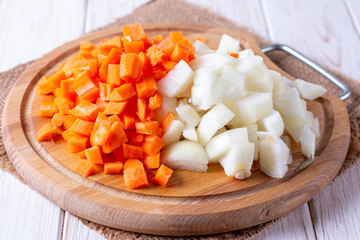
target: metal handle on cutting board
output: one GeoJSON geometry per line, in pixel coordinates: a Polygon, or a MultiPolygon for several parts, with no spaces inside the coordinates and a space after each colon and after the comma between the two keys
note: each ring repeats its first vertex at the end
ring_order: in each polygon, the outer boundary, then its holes
{"type": "Polygon", "coordinates": [[[350,87],[346,85],[346,84],[336,77],[317,64],[315,63],[305,56],[291,47],[284,44],[271,44],[261,48],[264,53],[266,53],[275,50],[281,50],[291,55],[312,68],[322,75],[335,85],[340,88],[343,92],[339,95],[338,96],[341,100],[345,100],[350,97],[351,93],[350,87]]]}

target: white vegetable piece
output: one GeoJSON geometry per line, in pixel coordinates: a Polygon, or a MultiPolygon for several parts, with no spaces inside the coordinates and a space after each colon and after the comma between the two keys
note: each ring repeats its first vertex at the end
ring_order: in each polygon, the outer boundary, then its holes
{"type": "Polygon", "coordinates": [[[313,124],[311,128],[312,132],[314,133],[316,137],[319,137],[320,135],[320,131],[319,122],[318,118],[314,118],[313,124]]]}
{"type": "Polygon", "coordinates": [[[273,89],[272,91],[274,96],[278,94],[279,93],[283,92],[285,90],[285,86],[284,84],[280,73],[273,70],[269,70],[269,72],[272,78],[273,82],[273,89]]]}
{"type": "Polygon", "coordinates": [[[198,139],[195,127],[185,127],[182,134],[184,137],[186,139],[196,142],[198,141],[198,139]]]}
{"type": "Polygon", "coordinates": [[[325,94],[327,91],[325,88],[317,84],[312,84],[314,83],[307,82],[301,79],[296,79],[295,81],[295,85],[299,92],[302,98],[309,100],[313,100],[325,94]]]}
{"type": "Polygon", "coordinates": [[[220,158],[219,162],[225,170],[225,175],[232,176],[238,179],[244,179],[250,177],[251,173],[251,169],[253,161],[254,155],[253,157],[254,151],[254,143],[250,142],[243,143],[239,143],[232,145],[230,149],[224,157],[220,158]]]}
{"type": "Polygon", "coordinates": [[[222,65],[227,65],[234,66],[238,65],[240,61],[237,59],[227,54],[223,53],[210,53],[208,54],[202,55],[196,58],[190,62],[190,67],[195,71],[205,67],[214,66],[214,68],[218,68],[224,66],[222,65]]]}
{"type": "Polygon", "coordinates": [[[190,127],[194,127],[197,126],[200,121],[200,116],[194,108],[188,104],[181,102],[178,103],[180,104],[176,107],[176,111],[181,119],[182,120],[186,123],[186,125],[190,127]]]}
{"type": "Polygon", "coordinates": [[[235,39],[230,36],[226,34],[223,34],[218,46],[217,52],[224,53],[235,53],[239,52],[240,48],[240,41],[236,39],[235,39]]]}
{"type": "Polygon", "coordinates": [[[206,51],[211,49],[207,46],[207,45],[202,42],[198,40],[196,40],[193,45],[195,48],[195,52],[202,51],[206,51]]]}
{"type": "Polygon", "coordinates": [[[247,129],[248,134],[249,142],[253,142],[255,144],[254,151],[254,160],[257,161],[258,159],[258,138],[257,134],[258,128],[256,123],[251,123],[253,124],[243,124],[242,127],[246,127],[247,129]]]}
{"type": "Polygon", "coordinates": [[[303,132],[300,138],[301,146],[302,151],[303,155],[310,159],[312,159],[314,158],[316,145],[315,139],[315,135],[307,125],[305,125],[303,131],[303,132]]]}
{"type": "Polygon", "coordinates": [[[270,136],[259,140],[260,170],[269,176],[275,178],[282,178],[286,173],[288,169],[288,165],[287,164],[289,156],[289,150],[287,146],[280,138],[274,136],[270,136]]]}
{"type": "Polygon", "coordinates": [[[187,89],[188,90],[192,83],[193,75],[193,71],[190,67],[185,61],[181,60],[166,76],[157,82],[158,90],[160,93],[166,96],[171,97],[175,97],[179,95],[184,93],[187,89]]]}
{"type": "Polygon", "coordinates": [[[306,119],[298,118],[291,118],[283,117],[284,125],[285,125],[285,129],[290,135],[297,143],[301,140],[299,139],[303,131],[303,129],[306,123],[306,119]]]}
{"type": "Polygon", "coordinates": [[[162,137],[162,142],[163,140],[164,144],[165,147],[169,145],[179,141],[182,134],[184,128],[184,124],[180,121],[175,119],[176,120],[173,120],[169,127],[167,129],[165,133],[162,137]]]}
{"type": "Polygon", "coordinates": [[[193,81],[195,82],[191,88],[191,100],[192,104],[196,106],[199,110],[206,110],[210,109],[212,105],[216,104],[216,101],[214,101],[214,95],[212,91],[214,85],[217,79],[216,73],[216,69],[214,67],[208,66],[210,67],[202,68],[195,72],[193,81]]]}
{"type": "Polygon", "coordinates": [[[234,68],[230,66],[226,65],[224,65],[221,69],[221,81],[227,81],[231,83],[236,86],[241,94],[242,95],[238,97],[244,96],[247,93],[245,80],[245,76],[234,68]]]}
{"type": "Polygon", "coordinates": [[[206,172],[207,170],[208,159],[205,151],[203,147],[200,143],[187,140],[183,140],[175,143],[165,148],[161,151],[161,155],[162,163],[167,166],[174,169],[181,169],[193,171],[206,172]]]}
{"type": "Polygon", "coordinates": [[[250,79],[258,78],[263,76],[266,71],[268,71],[268,69],[264,63],[256,56],[249,56],[249,57],[242,59],[236,68],[238,71],[244,74],[247,80],[250,79]]]}
{"type": "Polygon", "coordinates": [[[205,145],[210,139],[217,131],[219,129],[223,127],[234,117],[234,113],[229,110],[224,104],[220,103],[216,105],[208,112],[201,118],[197,131],[198,139],[201,144],[205,145]]]}
{"type": "Polygon", "coordinates": [[[260,92],[272,92],[273,88],[273,80],[271,74],[268,72],[270,71],[265,71],[263,75],[260,77],[253,78],[249,79],[246,80],[246,86],[249,91],[260,92]]]}
{"type": "Polygon", "coordinates": [[[271,133],[275,136],[279,137],[283,134],[284,128],[284,123],[281,116],[279,112],[275,110],[272,110],[272,111],[269,115],[262,119],[258,122],[259,128],[259,130],[264,131],[270,132],[271,133]]]}
{"type": "Polygon", "coordinates": [[[283,116],[290,118],[300,118],[305,119],[306,117],[306,106],[304,106],[299,94],[296,88],[290,88],[277,96],[274,100],[275,109],[279,111],[283,116]]]}
{"type": "Polygon", "coordinates": [[[245,49],[241,51],[238,53],[238,58],[239,60],[244,59],[250,56],[254,56],[254,52],[250,49],[245,49]]]}
{"type": "Polygon", "coordinates": [[[235,129],[229,130],[218,135],[210,139],[206,145],[204,147],[208,157],[209,161],[209,163],[214,163],[218,162],[218,159],[224,155],[231,147],[234,144],[240,143],[244,143],[248,142],[248,136],[247,129],[245,128],[239,128],[235,129]]]}
{"type": "Polygon", "coordinates": [[[163,101],[159,108],[158,107],[155,111],[155,119],[160,123],[165,116],[168,112],[172,112],[175,113],[175,109],[177,105],[177,99],[175,98],[164,96],[163,97],[163,101]]]}
{"type": "Polygon", "coordinates": [[[289,136],[287,135],[283,135],[280,137],[287,146],[289,150],[289,155],[288,162],[286,163],[290,164],[294,161],[293,160],[291,149],[291,140],[289,136]]]}
{"type": "Polygon", "coordinates": [[[225,105],[234,113],[235,113],[235,117],[229,122],[230,125],[239,124],[245,124],[254,123],[261,119],[270,114],[273,108],[272,93],[251,93],[245,97],[237,100],[233,100],[224,102],[225,105]]]}

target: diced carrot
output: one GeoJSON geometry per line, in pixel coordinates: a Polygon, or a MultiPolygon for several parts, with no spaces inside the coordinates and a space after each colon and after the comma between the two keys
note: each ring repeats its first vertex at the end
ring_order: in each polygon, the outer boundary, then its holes
{"type": "Polygon", "coordinates": [[[98,58],[96,57],[89,51],[81,51],[81,53],[80,51],[76,57],[79,59],[94,59],[98,58]]]}
{"type": "Polygon", "coordinates": [[[104,110],[106,107],[108,103],[108,102],[98,97],[96,100],[95,105],[96,105],[98,106],[100,111],[104,111],[104,110]]]}
{"type": "Polygon", "coordinates": [[[113,37],[115,38],[108,40],[107,38],[106,40],[101,42],[98,46],[99,49],[108,53],[112,50],[110,49],[116,48],[120,50],[122,50],[122,42],[121,37],[117,36],[113,37]]]}
{"type": "Polygon", "coordinates": [[[63,126],[65,130],[70,128],[73,124],[75,122],[76,118],[71,115],[64,115],[63,118],[63,126]]]}
{"type": "Polygon", "coordinates": [[[56,111],[55,105],[53,100],[43,100],[41,103],[39,115],[42,117],[53,117],[56,111]]]}
{"type": "Polygon", "coordinates": [[[88,162],[84,161],[80,163],[79,163],[77,167],[75,168],[75,172],[76,172],[81,175],[85,177],[87,177],[94,174],[95,170],[93,164],[92,164],[88,162]]]}
{"type": "Polygon", "coordinates": [[[61,97],[62,96],[69,99],[73,99],[76,95],[75,91],[72,88],[73,83],[74,85],[74,78],[70,78],[68,79],[62,80],[60,84],[61,93],[61,97]]]}
{"type": "Polygon", "coordinates": [[[141,159],[143,156],[143,151],[142,147],[127,144],[123,144],[123,149],[124,157],[127,158],[132,158],[141,159]]]}
{"type": "Polygon", "coordinates": [[[112,122],[110,123],[118,122],[122,124],[121,120],[120,119],[117,115],[112,115],[108,117],[108,121],[112,122]]]}
{"type": "Polygon", "coordinates": [[[136,132],[138,133],[150,135],[157,135],[159,132],[159,125],[157,121],[152,121],[148,122],[139,122],[135,123],[136,132]]]}
{"type": "Polygon", "coordinates": [[[156,45],[154,45],[147,49],[146,54],[146,55],[149,59],[152,66],[154,66],[159,63],[163,62],[163,58],[164,54],[156,45]]]}
{"type": "Polygon", "coordinates": [[[86,41],[82,41],[81,43],[80,41],[80,50],[83,51],[90,51],[94,49],[96,47],[90,42],[86,41]]]}
{"type": "Polygon", "coordinates": [[[132,24],[134,25],[124,26],[123,27],[123,36],[126,40],[126,37],[131,37],[129,38],[133,41],[147,41],[147,36],[144,30],[141,25],[142,24],[132,24]]]}
{"type": "Polygon", "coordinates": [[[99,74],[101,82],[107,82],[108,69],[108,65],[111,64],[119,64],[120,62],[120,56],[122,52],[118,49],[116,48],[112,48],[108,55],[104,60],[100,68],[99,69],[99,74]]]}
{"type": "Polygon", "coordinates": [[[136,95],[136,92],[132,84],[133,83],[126,83],[116,88],[111,92],[110,97],[110,101],[123,101],[128,99],[136,95]]]}
{"type": "Polygon", "coordinates": [[[124,111],[127,104],[127,100],[119,102],[114,102],[110,101],[106,107],[103,113],[107,115],[120,114],[124,111]]]}
{"type": "Polygon", "coordinates": [[[161,35],[157,35],[153,37],[154,43],[154,44],[158,45],[161,41],[165,39],[165,37],[161,35]]]}
{"type": "Polygon", "coordinates": [[[171,60],[176,62],[180,62],[178,61],[183,60],[187,62],[189,61],[189,49],[186,47],[179,44],[176,44],[174,49],[170,57],[171,60]]]}
{"type": "Polygon", "coordinates": [[[104,100],[109,101],[109,97],[111,93],[115,87],[116,86],[112,83],[108,84],[109,83],[105,83],[99,82],[100,96],[101,99],[104,100]]]}
{"type": "Polygon", "coordinates": [[[147,156],[145,155],[142,161],[144,165],[145,168],[148,169],[155,169],[159,168],[160,164],[160,153],[157,154],[153,156],[147,156]]]}
{"type": "Polygon", "coordinates": [[[95,101],[99,95],[99,89],[92,81],[90,77],[87,76],[82,78],[79,81],[75,82],[72,86],[73,89],[80,98],[86,101],[91,102],[95,101]]]}
{"type": "Polygon", "coordinates": [[[140,52],[138,55],[138,56],[142,63],[144,67],[143,66],[143,71],[144,69],[148,63],[148,58],[144,52],[140,52]]]}
{"type": "Polygon", "coordinates": [[[59,113],[55,113],[52,118],[52,124],[53,126],[57,126],[59,127],[63,125],[64,119],[63,115],[59,113]]]}
{"type": "Polygon", "coordinates": [[[82,151],[86,149],[88,145],[89,139],[88,137],[84,136],[77,135],[75,134],[67,141],[69,149],[72,153],[77,153],[82,151]]]}
{"type": "Polygon", "coordinates": [[[159,69],[156,69],[155,71],[154,69],[152,73],[154,77],[157,81],[161,79],[166,76],[167,72],[159,69]]]}
{"type": "Polygon", "coordinates": [[[141,121],[145,121],[146,119],[146,117],[147,103],[145,99],[140,99],[140,97],[137,101],[137,112],[136,112],[140,120],[141,121]]]}
{"type": "Polygon", "coordinates": [[[144,76],[141,81],[137,82],[135,85],[138,98],[144,98],[144,99],[148,98],[153,95],[154,95],[158,88],[154,77],[152,76],[144,76]]]}
{"type": "Polygon", "coordinates": [[[154,111],[157,108],[161,106],[163,97],[162,96],[158,91],[154,96],[150,97],[149,100],[148,107],[150,111],[154,111]]]}
{"type": "Polygon", "coordinates": [[[111,83],[116,85],[120,85],[121,82],[120,77],[120,65],[118,64],[109,64],[108,66],[107,83],[111,83]]]}
{"type": "Polygon", "coordinates": [[[165,61],[163,62],[162,63],[163,67],[165,68],[166,72],[170,72],[177,64],[177,62],[173,61],[165,61]]]}
{"type": "Polygon", "coordinates": [[[158,154],[164,145],[163,141],[158,136],[154,135],[147,135],[146,137],[145,135],[144,141],[142,145],[144,154],[148,156],[152,156],[158,154]]]}
{"type": "Polygon", "coordinates": [[[53,95],[56,97],[62,97],[61,94],[61,88],[56,88],[54,92],[53,90],[53,95]]]}
{"type": "Polygon", "coordinates": [[[238,53],[228,53],[229,55],[235,58],[238,58],[238,53]]]}
{"type": "Polygon", "coordinates": [[[162,50],[164,54],[164,59],[170,59],[171,54],[173,51],[175,47],[175,44],[169,39],[171,38],[166,38],[158,44],[158,48],[162,50]]]}
{"type": "Polygon", "coordinates": [[[122,115],[122,121],[124,124],[126,129],[135,129],[135,126],[136,118],[133,113],[127,112],[125,111],[122,115]]]}
{"type": "Polygon", "coordinates": [[[93,131],[96,131],[100,125],[101,124],[105,124],[110,126],[111,124],[111,123],[108,119],[108,117],[104,114],[102,113],[104,112],[99,112],[99,114],[97,116],[93,129],[93,131]]]}
{"type": "Polygon", "coordinates": [[[48,94],[54,91],[55,91],[55,89],[60,87],[60,83],[62,79],[63,80],[67,78],[64,71],[60,71],[51,76],[47,77],[44,77],[40,79],[37,85],[38,91],[39,89],[40,94],[44,94],[42,95],[48,94]]]}
{"type": "Polygon", "coordinates": [[[83,135],[88,136],[89,136],[92,129],[93,129],[94,123],[94,122],[87,121],[79,119],[76,119],[72,126],[71,126],[70,130],[83,135]]]}
{"type": "Polygon", "coordinates": [[[36,137],[37,141],[51,141],[53,140],[52,135],[52,128],[51,123],[47,123],[41,127],[37,132],[36,137]]]}
{"type": "Polygon", "coordinates": [[[124,144],[128,140],[126,135],[119,122],[114,122],[116,123],[112,123],[111,126],[110,134],[106,142],[103,146],[103,152],[105,153],[109,153],[113,151],[115,149],[119,147],[124,144]]]}
{"type": "Polygon", "coordinates": [[[164,117],[161,122],[160,125],[161,128],[165,130],[169,127],[175,118],[175,114],[172,112],[168,112],[164,117]]]}
{"type": "Polygon", "coordinates": [[[70,110],[70,114],[76,118],[77,118],[88,121],[95,121],[97,116],[99,112],[99,107],[95,104],[88,102],[84,101],[80,103],[79,103],[76,107],[70,110]]]}
{"type": "Polygon", "coordinates": [[[104,174],[108,175],[111,174],[120,174],[122,170],[123,166],[123,163],[121,162],[108,162],[110,163],[105,163],[104,166],[104,174]]]}
{"type": "Polygon", "coordinates": [[[121,162],[124,163],[126,159],[125,158],[123,152],[122,146],[121,146],[117,148],[112,151],[114,157],[117,162],[121,162]]]}
{"type": "Polygon", "coordinates": [[[111,129],[111,125],[110,125],[106,123],[100,123],[99,127],[97,129],[93,134],[93,141],[91,145],[96,146],[103,146],[106,142],[108,139],[110,135],[111,129]]]}
{"type": "Polygon", "coordinates": [[[103,164],[103,163],[100,151],[98,147],[93,147],[91,148],[85,149],[85,154],[87,159],[93,164],[103,164]]]}
{"type": "Polygon", "coordinates": [[[85,150],[77,153],[76,153],[79,158],[83,159],[87,159],[85,152],[85,150]]]}
{"type": "Polygon", "coordinates": [[[70,112],[71,108],[75,107],[74,106],[74,102],[63,97],[56,97],[54,100],[54,104],[57,109],[58,109],[59,113],[63,115],[71,113],[70,112]]]}
{"type": "Polygon", "coordinates": [[[183,38],[183,34],[180,32],[177,31],[173,31],[169,33],[170,40],[175,44],[178,43],[180,43],[183,38]]]}
{"type": "Polygon", "coordinates": [[[64,66],[62,70],[64,71],[66,76],[69,77],[76,71],[81,71],[88,70],[88,74],[91,76],[94,76],[97,71],[97,60],[95,59],[80,59],[72,58],[74,59],[70,59],[64,66]]]}
{"type": "Polygon", "coordinates": [[[125,42],[124,45],[125,53],[134,53],[138,54],[144,50],[144,42],[142,41],[134,41],[132,42],[125,42]]]}
{"type": "Polygon", "coordinates": [[[193,54],[195,52],[195,48],[188,39],[187,37],[184,37],[180,43],[180,45],[184,46],[185,47],[189,50],[189,55],[193,54]]]}
{"type": "Polygon", "coordinates": [[[143,187],[147,187],[149,185],[144,167],[141,161],[137,159],[130,159],[125,162],[124,167],[123,174],[124,172],[124,181],[126,186],[131,189],[135,189],[143,187]]]}
{"type": "Polygon", "coordinates": [[[76,136],[76,133],[68,129],[69,130],[65,130],[62,134],[63,137],[65,142],[68,142],[70,138],[74,136],[75,134],[76,136]]]}
{"type": "Polygon", "coordinates": [[[173,170],[169,168],[162,164],[156,172],[154,177],[152,179],[153,182],[160,185],[164,187],[166,186],[173,172],[173,170]]]}
{"type": "Polygon", "coordinates": [[[137,54],[133,53],[127,53],[129,54],[124,54],[121,56],[120,67],[120,78],[126,81],[126,82],[137,81],[141,75],[141,71],[143,67],[143,64],[137,54]]]}
{"type": "Polygon", "coordinates": [[[113,154],[112,153],[110,154],[104,154],[102,155],[102,159],[104,164],[106,163],[117,162],[113,154]]]}
{"type": "Polygon", "coordinates": [[[142,143],[144,138],[144,134],[141,134],[136,132],[132,132],[129,142],[130,145],[141,146],[142,143]]]}

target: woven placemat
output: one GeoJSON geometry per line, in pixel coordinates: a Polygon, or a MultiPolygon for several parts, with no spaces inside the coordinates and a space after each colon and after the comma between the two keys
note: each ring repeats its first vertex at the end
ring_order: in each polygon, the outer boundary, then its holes
{"type": "MultiPolygon", "coordinates": [[[[247,28],[237,25],[230,21],[215,15],[205,9],[201,9],[180,0],[155,0],[137,9],[131,14],[115,21],[115,22],[101,29],[108,28],[117,27],[128,24],[139,23],[184,23],[197,24],[230,28],[238,31],[249,32],[247,28]]],[[[157,236],[135,233],[115,229],[82,219],[82,222],[108,239],[162,239],[160,240],[174,239],[251,239],[282,218],[280,217],[269,222],[245,229],[221,234],[197,237],[169,237],[157,236]]],[[[346,102],[351,124],[351,139],[349,151],[342,167],[337,176],[338,177],[358,161],[360,158],[359,148],[360,106],[360,84],[350,78],[330,69],[327,69],[341,79],[352,88],[352,95],[346,102]]],[[[286,71],[295,77],[302,78],[312,82],[320,84],[324,86],[333,94],[338,94],[338,90],[327,80],[305,65],[283,53],[275,52],[269,55],[273,61],[286,71]]],[[[28,67],[30,63],[26,63],[18,66],[6,72],[0,74],[0,112],[2,112],[6,97],[16,80],[21,74],[28,67]]],[[[0,169],[11,173],[23,181],[9,160],[4,147],[2,137],[0,134],[0,169]]],[[[270,42],[253,32],[252,33],[260,46],[270,42]]]]}

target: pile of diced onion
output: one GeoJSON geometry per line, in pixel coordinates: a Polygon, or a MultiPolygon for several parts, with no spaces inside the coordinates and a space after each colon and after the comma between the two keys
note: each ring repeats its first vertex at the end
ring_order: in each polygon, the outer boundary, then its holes
{"type": "Polygon", "coordinates": [[[267,68],[260,56],[255,55],[251,49],[240,50],[240,45],[239,41],[227,35],[223,35],[217,50],[211,50],[203,42],[197,41],[193,44],[196,48],[195,59],[188,65],[185,61],[180,61],[171,72],[158,82],[158,88],[163,97],[163,105],[156,111],[156,116],[160,120],[169,112],[174,112],[176,117],[167,130],[162,139],[166,145],[161,154],[162,163],[172,168],[206,172],[209,164],[220,163],[227,175],[241,180],[250,177],[253,161],[259,160],[260,170],[272,178],[282,178],[288,170],[288,166],[292,161],[290,136],[295,142],[300,142],[303,155],[309,159],[314,159],[316,138],[319,134],[319,121],[307,108],[306,100],[313,100],[325,94],[326,90],[321,86],[300,80],[292,81],[274,71],[267,68]]]}

